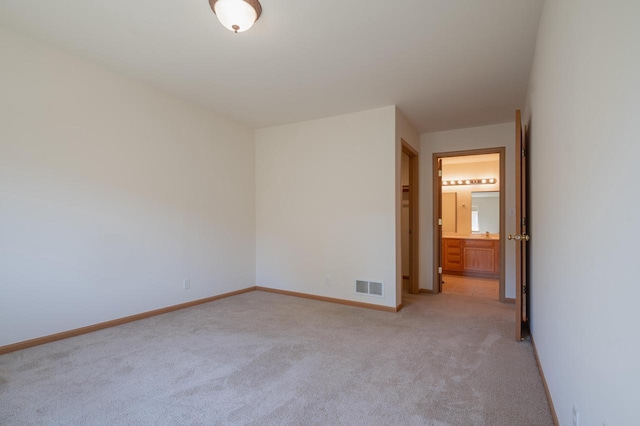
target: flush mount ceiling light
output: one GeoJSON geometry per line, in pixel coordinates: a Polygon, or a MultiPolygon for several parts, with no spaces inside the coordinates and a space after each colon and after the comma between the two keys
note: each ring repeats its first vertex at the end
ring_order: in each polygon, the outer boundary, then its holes
{"type": "Polygon", "coordinates": [[[262,8],[258,0],[209,0],[210,6],[223,26],[236,33],[245,31],[251,28],[261,15],[262,8]]]}

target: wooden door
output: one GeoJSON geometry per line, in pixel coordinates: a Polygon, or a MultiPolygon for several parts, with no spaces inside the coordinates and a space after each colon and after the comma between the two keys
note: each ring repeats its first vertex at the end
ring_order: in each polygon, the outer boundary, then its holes
{"type": "Polygon", "coordinates": [[[508,235],[508,239],[514,241],[516,250],[516,312],[515,335],[517,341],[523,340],[523,328],[527,321],[527,244],[529,237],[527,230],[527,147],[526,132],[523,133],[520,110],[516,110],[516,209],[516,235],[508,235]]]}

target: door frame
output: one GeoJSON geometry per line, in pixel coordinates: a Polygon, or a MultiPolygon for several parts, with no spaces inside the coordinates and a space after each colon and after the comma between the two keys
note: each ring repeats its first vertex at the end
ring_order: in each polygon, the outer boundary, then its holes
{"type": "MultiPolygon", "coordinates": [[[[409,247],[409,291],[412,295],[420,293],[419,274],[419,197],[419,153],[408,143],[401,138],[401,152],[409,157],[409,234],[410,238],[409,247]]],[[[402,288],[402,273],[400,273],[401,284],[400,288],[402,288]]],[[[406,253],[401,253],[402,257],[406,253]]],[[[400,190],[402,193],[402,184],[400,190]]],[[[401,268],[402,262],[399,263],[401,268]]],[[[402,196],[400,202],[402,204],[402,196]]],[[[400,211],[403,209],[401,205],[400,211]]]]}
{"type": "Polygon", "coordinates": [[[442,265],[441,258],[441,226],[439,223],[440,216],[442,187],[441,184],[441,178],[438,173],[439,169],[439,161],[445,158],[487,154],[500,154],[499,169],[500,197],[500,236],[499,240],[500,244],[499,257],[500,264],[499,281],[499,301],[504,302],[510,301],[505,296],[505,261],[506,201],[506,147],[495,147],[489,148],[467,150],[433,153],[432,165],[433,175],[432,179],[433,185],[433,287],[433,293],[440,293],[442,290],[442,275],[439,270],[442,265]]]}
{"type": "Polygon", "coordinates": [[[521,239],[524,236],[528,236],[528,205],[527,194],[528,144],[528,127],[522,125],[521,110],[516,110],[515,137],[516,159],[516,238],[515,242],[516,270],[516,315],[515,320],[516,324],[515,335],[516,342],[524,339],[524,333],[523,328],[527,322],[528,311],[527,306],[528,297],[527,292],[527,270],[528,264],[527,251],[527,240],[521,239]]]}

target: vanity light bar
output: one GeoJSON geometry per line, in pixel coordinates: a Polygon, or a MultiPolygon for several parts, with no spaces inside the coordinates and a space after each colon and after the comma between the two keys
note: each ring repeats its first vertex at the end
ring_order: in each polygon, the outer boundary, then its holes
{"type": "Polygon", "coordinates": [[[483,178],[481,179],[469,179],[447,180],[443,180],[442,183],[443,186],[468,185],[492,184],[497,183],[497,179],[493,178],[483,178]]]}

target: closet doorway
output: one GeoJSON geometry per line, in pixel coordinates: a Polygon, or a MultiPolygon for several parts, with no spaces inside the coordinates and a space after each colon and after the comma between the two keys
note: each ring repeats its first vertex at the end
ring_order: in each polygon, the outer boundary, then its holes
{"type": "Polygon", "coordinates": [[[402,292],[416,294],[420,292],[419,277],[419,242],[418,238],[419,232],[419,163],[418,152],[405,141],[401,139],[401,190],[400,223],[401,227],[400,240],[400,262],[399,266],[401,270],[400,279],[401,283],[398,294],[400,301],[402,292]]]}
{"type": "Polygon", "coordinates": [[[505,251],[504,246],[505,222],[505,150],[504,147],[433,154],[434,168],[434,289],[436,293],[454,293],[505,301],[505,251]]]}

